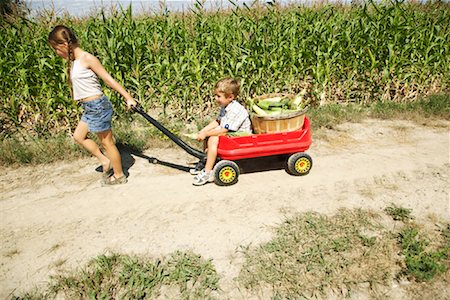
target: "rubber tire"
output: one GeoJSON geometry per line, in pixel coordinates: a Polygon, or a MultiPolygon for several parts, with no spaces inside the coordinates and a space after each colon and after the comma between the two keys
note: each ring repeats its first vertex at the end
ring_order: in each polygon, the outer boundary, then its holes
{"type": "Polygon", "coordinates": [[[214,170],[214,183],[220,186],[230,186],[236,184],[240,173],[238,165],[235,162],[227,160],[221,160],[215,165],[214,170]],[[222,178],[224,177],[222,176],[225,174],[221,173],[226,171],[230,171],[232,172],[231,176],[233,176],[229,179],[222,178]]]}
{"type": "Polygon", "coordinates": [[[309,173],[311,169],[313,164],[312,159],[309,155],[303,152],[299,152],[294,154],[293,154],[288,158],[287,165],[287,171],[292,175],[297,176],[301,176],[305,175],[309,173]],[[305,169],[300,170],[296,168],[298,162],[300,161],[307,164],[305,169]]]}

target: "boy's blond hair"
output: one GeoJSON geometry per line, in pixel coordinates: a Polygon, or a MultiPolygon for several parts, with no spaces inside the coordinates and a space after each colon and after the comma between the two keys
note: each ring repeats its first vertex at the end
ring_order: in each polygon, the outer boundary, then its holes
{"type": "Polygon", "coordinates": [[[239,97],[240,87],[240,83],[237,79],[231,78],[225,78],[220,80],[216,83],[214,90],[216,90],[215,91],[224,93],[226,97],[232,95],[236,98],[238,95],[239,97]]]}

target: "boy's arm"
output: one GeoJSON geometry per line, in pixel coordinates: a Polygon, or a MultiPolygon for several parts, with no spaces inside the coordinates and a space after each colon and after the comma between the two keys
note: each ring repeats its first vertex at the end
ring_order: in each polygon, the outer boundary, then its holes
{"type": "Polygon", "coordinates": [[[198,133],[197,140],[203,140],[207,137],[214,136],[218,136],[224,134],[228,132],[228,129],[227,129],[220,127],[219,128],[219,123],[217,121],[213,121],[207,126],[198,133]],[[213,126],[208,126],[211,125],[213,126]]]}
{"type": "Polygon", "coordinates": [[[207,132],[211,130],[212,129],[213,129],[220,125],[219,124],[217,121],[218,120],[214,120],[212,121],[202,129],[201,128],[200,132],[207,132]]]}

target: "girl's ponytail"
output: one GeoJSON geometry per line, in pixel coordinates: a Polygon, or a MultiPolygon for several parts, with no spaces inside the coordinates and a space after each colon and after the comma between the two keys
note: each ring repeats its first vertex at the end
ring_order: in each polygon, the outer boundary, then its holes
{"type": "Polygon", "coordinates": [[[68,52],[67,75],[67,81],[71,91],[71,95],[73,92],[71,86],[71,71],[72,61],[74,60],[73,45],[78,43],[77,39],[75,35],[71,29],[67,27],[62,25],[58,25],[51,31],[48,37],[48,41],[51,45],[55,45],[67,43],[68,45],[68,52]]]}

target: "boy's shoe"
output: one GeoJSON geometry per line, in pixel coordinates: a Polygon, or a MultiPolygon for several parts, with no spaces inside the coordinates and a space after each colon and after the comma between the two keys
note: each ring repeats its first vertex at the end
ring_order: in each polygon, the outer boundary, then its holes
{"type": "Polygon", "coordinates": [[[193,178],[194,181],[198,181],[198,180],[201,175],[202,174],[204,174],[202,173],[206,171],[203,169],[199,171],[198,174],[196,174],[193,178]]]}
{"type": "Polygon", "coordinates": [[[193,181],[193,185],[198,186],[204,185],[205,184],[209,182],[214,182],[214,174],[212,171],[208,173],[207,173],[204,168],[199,174],[195,176],[193,181]]]}
{"type": "Polygon", "coordinates": [[[194,168],[193,168],[189,170],[189,173],[192,175],[196,175],[200,174],[201,170],[194,168]]]}
{"type": "Polygon", "coordinates": [[[204,168],[205,164],[199,161],[196,164],[195,162],[195,167],[191,168],[189,171],[191,175],[196,175],[200,174],[200,173],[204,168]]]}

